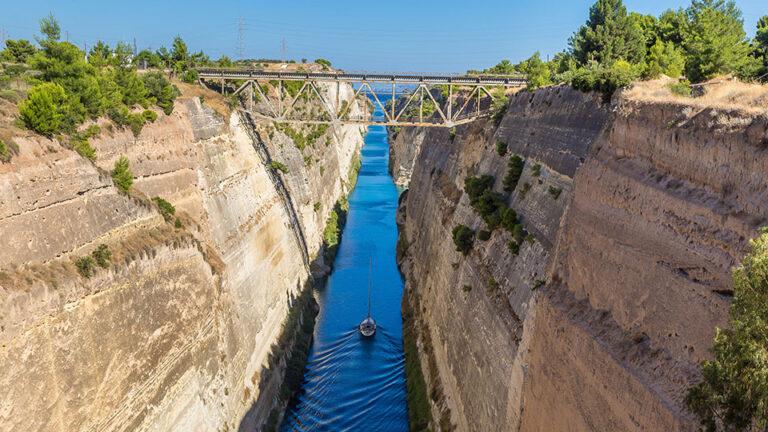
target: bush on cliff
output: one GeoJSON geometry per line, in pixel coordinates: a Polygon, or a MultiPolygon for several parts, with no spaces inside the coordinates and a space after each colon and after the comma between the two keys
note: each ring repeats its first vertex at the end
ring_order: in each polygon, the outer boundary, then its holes
{"type": "Polygon", "coordinates": [[[75,261],[75,265],[80,275],[86,278],[90,278],[93,274],[95,269],[94,259],[89,256],[84,257],[80,257],[75,261]]]}
{"type": "Polygon", "coordinates": [[[474,241],[474,231],[468,227],[464,225],[457,225],[453,230],[452,235],[453,241],[456,247],[456,251],[460,252],[466,256],[472,248],[474,241]]]}
{"type": "Polygon", "coordinates": [[[162,216],[166,222],[170,222],[175,214],[175,207],[171,203],[164,199],[158,196],[152,198],[152,201],[156,204],[159,211],[162,216]]]}
{"type": "Polygon", "coordinates": [[[0,140],[0,162],[9,162],[11,158],[11,153],[8,147],[3,140],[0,140]]]}
{"type": "Polygon", "coordinates": [[[628,85],[640,77],[643,71],[642,65],[633,65],[623,60],[619,60],[609,66],[597,65],[590,67],[580,69],[574,73],[571,79],[571,85],[575,88],[582,91],[596,91],[602,93],[605,101],[609,101],[615,91],[628,85]]]}
{"type": "Polygon", "coordinates": [[[733,271],[734,297],[730,310],[729,325],[727,329],[716,329],[713,349],[714,359],[705,361],[701,365],[702,381],[691,388],[686,397],[687,405],[700,419],[706,431],[729,431],[766,430],[768,424],[768,229],[763,228],[761,236],[750,242],[751,250],[740,266],[733,271]]]}
{"type": "Polygon", "coordinates": [[[97,265],[103,268],[108,268],[111,260],[111,252],[108,247],[108,246],[104,244],[100,244],[91,254],[92,257],[95,261],[97,265]]]}
{"type": "Polygon", "coordinates": [[[129,160],[125,156],[121,156],[115,163],[111,174],[114,184],[123,192],[127,193],[132,185],[133,181],[133,175],[129,167],[129,160]]]}
{"type": "Polygon", "coordinates": [[[67,97],[64,90],[59,84],[53,83],[43,83],[35,86],[29,91],[27,99],[23,101],[19,104],[19,110],[21,118],[25,125],[30,129],[42,135],[51,136],[61,131],[63,121],[66,111],[66,107],[67,97]]]}
{"type": "Polygon", "coordinates": [[[515,154],[509,159],[508,164],[508,168],[507,173],[503,181],[504,189],[506,192],[510,192],[514,191],[524,170],[525,162],[520,156],[515,154]]]}

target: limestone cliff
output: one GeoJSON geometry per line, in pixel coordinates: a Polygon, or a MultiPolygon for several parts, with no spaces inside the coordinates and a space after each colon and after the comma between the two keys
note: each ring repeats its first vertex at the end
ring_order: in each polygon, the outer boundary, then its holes
{"type": "Polygon", "coordinates": [[[685,409],[682,400],[686,388],[698,378],[696,364],[707,357],[715,326],[726,324],[730,288],[730,267],[738,261],[758,227],[768,222],[768,151],[768,120],[763,109],[752,110],[741,107],[712,107],[710,102],[689,99],[648,97],[638,90],[616,95],[612,104],[602,104],[600,98],[562,87],[515,94],[498,128],[489,121],[460,128],[452,142],[446,131],[427,131],[414,166],[408,194],[400,206],[401,239],[400,264],[406,278],[405,309],[423,357],[421,366],[433,396],[432,417],[436,429],[553,431],[576,430],[695,430],[696,422],[685,409]],[[496,176],[495,190],[501,192],[508,156],[498,156],[496,143],[500,141],[527,161],[521,179],[507,200],[531,235],[515,256],[506,245],[511,235],[497,228],[488,241],[477,239],[467,258],[455,251],[450,232],[459,223],[478,230],[485,228],[462,189],[465,176],[485,174],[496,176]]]}
{"type": "Polygon", "coordinates": [[[413,171],[414,163],[420,151],[421,145],[427,134],[428,129],[424,128],[405,127],[403,128],[389,128],[389,140],[392,151],[390,151],[388,169],[395,183],[399,186],[407,186],[410,180],[413,171]]]}
{"type": "MultiPolygon", "coordinates": [[[[348,193],[347,177],[362,144],[361,129],[352,126],[332,130],[302,150],[270,123],[252,121],[235,113],[222,117],[197,98],[181,98],[172,113],[145,127],[138,137],[103,123],[101,135],[92,141],[98,156],[93,164],[54,140],[21,134],[13,138],[21,150],[9,163],[0,164],[0,305],[0,431],[245,430],[261,430],[278,400],[290,341],[285,338],[286,320],[312,278],[307,263],[321,256],[322,231],[336,201],[348,193]],[[112,250],[111,265],[88,278],[80,277],[72,263],[104,243],[112,250]],[[135,179],[132,195],[121,194],[113,184],[108,172],[120,155],[128,156],[135,179]],[[165,221],[148,199],[158,195],[175,205],[181,227],[165,221]],[[265,154],[289,167],[285,174],[269,167],[265,154]]],[[[350,88],[345,88],[341,99],[356,105],[350,88]]]]}

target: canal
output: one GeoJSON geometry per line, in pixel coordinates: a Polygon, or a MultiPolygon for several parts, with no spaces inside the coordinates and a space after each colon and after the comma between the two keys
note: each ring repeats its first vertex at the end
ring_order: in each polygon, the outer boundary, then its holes
{"type": "MultiPolygon", "coordinates": [[[[385,431],[389,432],[408,431],[408,427],[402,334],[401,302],[403,283],[396,264],[395,255],[397,232],[395,217],[399,192],[387,170],[389,148],[386,128],[372,125],[367,133],[362,151],[362,165],[356,187],[349,198],[349,213],[333,270],[325,287],[317,292],[320,311],[300,393],[287,410],[281,431],[385,431]],[[378,325],[376,334],[370,339],[363,338],[357,331],[357,325],[366,317],[369,258],[373,260],[372,314],[378,325]]],[[[382,112],[376,111],[373,116],[381,116],[382,112]]]]}

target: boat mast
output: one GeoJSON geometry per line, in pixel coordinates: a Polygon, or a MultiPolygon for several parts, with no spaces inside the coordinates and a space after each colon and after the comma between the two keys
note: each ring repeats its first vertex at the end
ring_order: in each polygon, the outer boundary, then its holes
{"type": "Polygon", "coordinates": [[[372,276],[372,257],[369,257],[369,268],[368,299],[368,318],[372,317],[371,316],[371,298],[372,276]]]}

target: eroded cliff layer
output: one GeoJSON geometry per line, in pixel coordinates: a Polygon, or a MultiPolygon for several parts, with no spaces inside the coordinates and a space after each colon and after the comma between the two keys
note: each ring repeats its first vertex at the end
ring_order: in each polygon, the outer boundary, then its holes
{"type": "Polygon", "coordinates": [[[442,429],[482,430],[695,430],[696,423],[683,407],[684,391],[697,377],[696,363],[707,357],[715,326],[726,324],[731,268],[744,252],[747,242],[768,219],[768,188],[764,174],[768,168],[768,121],[764,111],[732,107],[711,108],[711,102],[667,97],[651,97],[641,90],[623,92],[608,106],[595,97],[562,87],[515,94],[499,127],[486,123],[460,128],[452,143],[447,133],[428,131],[416,160],[408,194],[401,206],[401,263],[406,279],[406,308],[416,316],[420,351],[428,355],[422,363],[429,387],[444,393],[439,402],[432,404],[434,422],[442,429]],[[462,188],[466,175],[490,174],[496,177],[495,190],[501,192],[508,156],[498,156],[498,141],[526,160],[523,174],[507,200],[531,236],[516,256],[506,247],[511,235],[497,228],[486,242],[477,239],[468,257],[456,252],[450,233],[460,223],[479,231],[485,227],[462,188]]]}
{"type": "MultiPolygon", "coordinates": [[[[321,257],[322,231],[336,201],[348,192],[348,174],[363,141],[359,127],[334,129],[300,150],[292,139],[268,123],[253,123],[236,113],[219,115],[197,98],[181,98],[172,113],[145,127],[140,136],[102,124],[102,134],[92,142],[99,155],[93,164],[55,141],[32,136],[13,137],[21,151],[8,164],[0,164],[0,232],[4,238],[0,258],[0,430],[257,430],[263,426],[280,395],[285,352],[291,342],[281,337],[287,317],[311,279],[308,262],[321,257]],[[111,264],[87,279],[78,274],[73,263],[104,243],[112,251],[111,264]],[[135,180],[131,196],[117,191],[108,173],[119,156],[127,155],[135,180]],[[176,206],[179,222],[165,220],[148,198],[160,196],[176,206]],[[289,167],[283,173],[270,166],[264,155],[289,167]]],[[[345,88],[341,99],[354,104],[351,89],[345,88]]]]}

